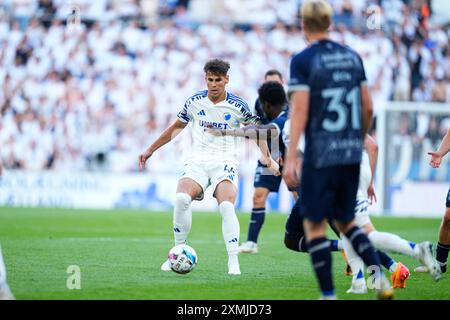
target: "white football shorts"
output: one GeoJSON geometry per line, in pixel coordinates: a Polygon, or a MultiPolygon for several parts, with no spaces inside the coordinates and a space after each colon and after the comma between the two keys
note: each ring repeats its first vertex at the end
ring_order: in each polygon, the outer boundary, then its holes
{"type": "Polygon", "coordinates": [[[189,162],[185,166],[185,170],[180,179],[185,178],[189,178],[195,181],[201,186],[203,190],[202,194],[198,196],[195,200],[202,200],[204,196],[204,193],[209,186],[211,186],[214,192],[218,184],[223,181],[227,180],[233,183],[237,190],[238,184],[238,178],[237,165],[233,162],[222,162],[211,164],[200,164],[189,162]]]}
{"type": "Polygon", "coordinates": [[[368,211],[369,203],[370,202],[366,199],[357,199],[355,209],[355,217],[354,221],[357,226],[361,227],[371,222],[368,211]]]}

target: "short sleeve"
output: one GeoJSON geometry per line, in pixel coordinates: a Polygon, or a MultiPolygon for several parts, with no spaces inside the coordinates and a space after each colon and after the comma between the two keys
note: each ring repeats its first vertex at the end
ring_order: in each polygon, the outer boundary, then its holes
{"type": "Polygon", "coordinates": [[[192,98],[189,98],[184,105],[184,107],[179,111],[177,115],[178,119],[185,123],[187,123],[193,119],[192,114],[190,111],[190,106],[192,103],[192,98]]]}
{"type": "Polygon", "coordinates": [[[279,136],[280,134],[281,136],[284,130],[284,127],[287,120],[287,119],[284,115],[279,117],[270,122],[273,124],[277,127],[279,136]]]}
{"type": "Polygon", "coordinates": [[[307,69],[308,62],[304,59],[302,54],[298,54],[291,59],[290,66],[290,73],[288,89],[289,92],[298,91],[305,91],[303,90],[309,91],[308,75],[307,74],[308,70],[307,69]]]}
{"type": "Polygon", "coordinates": [[[243,100],[238,101],[240,102],[236,102],[236,107],[238,107],[241,115],[240,123],[250,124],[260,124],[261,120],[259,116],[255,115],[253,115],[249,108],[247,103],[243,100]]]}
{"type": "Polygon", "coordinates": [[[360,85],[368,83],[367,82],[367,80],[364,65],[362,60],[360,56],[358,54],[358,58],[360,65],[359,80],[360,85]]]}
{"type": "MultiPolygon", "coordinates": [[[[282,132],[282,139],[285,146],[288,147],[290,140],[290,119],[288,119],[285,123],[282,132]]],[[[305,147],[305,136],[303,135],[301,135],[297,146],[297,150],[302,151],[300,152],[304,153],[305,147]]]]}

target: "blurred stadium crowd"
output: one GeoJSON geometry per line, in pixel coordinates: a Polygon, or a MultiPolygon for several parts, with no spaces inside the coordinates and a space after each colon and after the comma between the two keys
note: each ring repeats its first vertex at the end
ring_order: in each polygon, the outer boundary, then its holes
{"type": "MultiPolygon", "coordinates": [[[[251,107],[266,70],[279,69],[287,78],[289,60],[292,54],[306,47],[299,25],[298,10],[301,0],[219,0],[215,1],[197,0],[72,0],[7,0],[0,3],[0,155],[6,168],[73,170],[106,170],[116,172],[137,171],[137,156],[172,121],[190,95],[204,88],[203,65],[211,57],[221,57],[231,62],[229,90],[247,99],[251,107]]],[[[332,38],[356,49],[363,58],[376,109],[390,101],[450,102],[450,49],[448,25],[430,24],[431,8],[428,1],[404,0],[330,0],[336,12],[332,38]],[[368,9],[369,4],[379,5],[381,10],[380,29],[367,29],[368,9]]],[[[155,155],[148,169],[162,171],[173,167],[189,143],[190,135],[184,135],[155,155]]],[[[445,119],[426,116],[426,124],[409,128],[424,138],[436,125],[439,131],[450,125],[445,119]]]]}

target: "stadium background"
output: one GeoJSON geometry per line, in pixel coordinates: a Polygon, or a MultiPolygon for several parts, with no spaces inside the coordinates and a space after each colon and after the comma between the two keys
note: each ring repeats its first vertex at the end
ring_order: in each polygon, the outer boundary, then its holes
{"type": "MultiPolygon", "coordinates": [[[[145,173],[139,173],[137,157],[175,117],[188,96],[204,88],[203,65],[211,57],[221,57],[231,62],[229,90],[245,98],[252,107],[266,69],[278,69],[288,78],[289,58],[306,46],[299,26],[298,10],[301,0],[215,0],[140,0],[7,0],[0,3],[0,155],[5,169],[0,184],[0,204],[4,206],[87,208],[135,208],[170,211],[177,180],[182,171],[184,158],[191,142],[188,131],[161,149],[151,158],[145,173]]],[[[381,203],[371,208],[374,213],[401,215],[441,216],[450,177],[448,157],[439,171],[428,168],[426,152],[435,148],[450,125],[450,50],[449,39],[450,5],[447,1],[391,0],[331,0],[335,12],[332,39],[352,46],[362,56],[374,101],[376,117],[374,132],[380,143],[380,162],[376,184],[381,203]],[[380,133],[380,117],[386,120],[380,133]]],[[[251,210],[253,176],[258,152],[253,144],[243,143],[237,208],[243,211],[251,210]]],[[[283,184],[281,193],[270,195],[269,208],[273,211],[288,213],[292,200],[283,184]]],[[[204,202],[194,202],[193,209],[210,211],[216,208],[215,200],[206,195],[204,202]]]]}

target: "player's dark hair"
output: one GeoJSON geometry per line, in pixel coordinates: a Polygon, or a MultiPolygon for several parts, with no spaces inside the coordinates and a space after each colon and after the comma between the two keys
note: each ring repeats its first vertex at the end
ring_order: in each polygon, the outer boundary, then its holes
{"type": "Polygon", "coordinates": [[[264,77],[267,78],[269,76],[277,75],[281,80],[283,80],[283,76],[282,76],[281,72],[275,69],[271,69],[266,72],[264,77]]]}
{"type": "Polygon", "coordinates": [[[258,90],[259,98],[262,103],[266,102],[272,106],[281,107],[285,105],[287,101],[286,94],[282,85],[275,81],[270,81],[261,85],[258,90]]]}
{"type": "Polygon", "coordinates": [[[204,72],[207,73],[209,72],[216,75],[227,75],[230,65],[229,63],[223,60],[219,59],[212,59],[207,62],[204,67],[204,72]]]}

